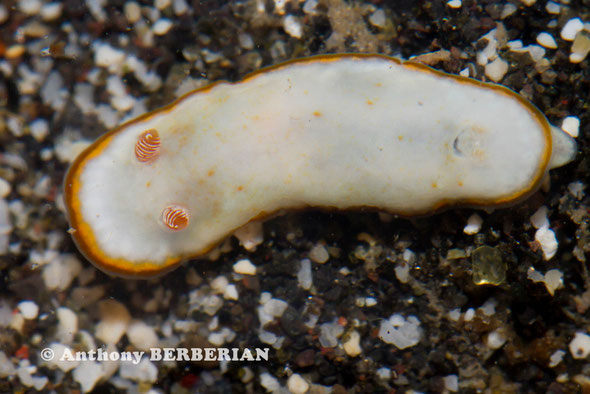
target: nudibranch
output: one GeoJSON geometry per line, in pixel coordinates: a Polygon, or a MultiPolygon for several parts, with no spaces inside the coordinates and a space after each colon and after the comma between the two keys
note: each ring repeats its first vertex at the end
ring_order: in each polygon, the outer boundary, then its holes
{"type": "Polygon", "coordinates": [[[535,191],[549,170],[569,162],[576,154],[576,144],[570,136],[552,125],[536,107],[508,88],[437,71],[427,66],[379,55],[340,54],[319,56],[292,61],[259,71],[236,83],[216,83],[190,93],[167,106],[144,115],[103,135],[74,161],[65,179],[65,199],[73,237],[83,255],[104,271],[125,276],[147,277],[168,271],[186,259],[203,256],[241,226],[283,210],[313,207],[341,210],[371,208],[405,216],[427,214],[447,206],[500,207],[523,199],[535,191]]]}

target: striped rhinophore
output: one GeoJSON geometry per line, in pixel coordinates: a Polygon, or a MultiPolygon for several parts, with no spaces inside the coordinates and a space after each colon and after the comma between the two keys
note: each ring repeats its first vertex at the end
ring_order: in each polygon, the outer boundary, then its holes
{"type": "Polygon", "coordinates": [[[172,205],[165,208],[162,214],[162,221],[165,226],[170,229],[174,231],[180,231],[184,229],[188,226],[189,220],[189,215],[187,210],[183,207],[176,205],[172,205]]]}
{"type": "Polygon", "coordinates": [[[159,153],[160,141],[159,133],[154,129],[149,129],[141,134],[138,139],[137,143],[135,145],[135,155],[139,162],[146,163],[151,162],[156,159],[159,153]]]}

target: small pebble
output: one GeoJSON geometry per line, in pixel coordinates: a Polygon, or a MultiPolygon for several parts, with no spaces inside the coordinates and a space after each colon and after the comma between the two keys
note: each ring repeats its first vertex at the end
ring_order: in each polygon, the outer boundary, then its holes
{"type": "Polygon", "coordinates": [[[107,344],[116,344],[126,331],[131,318],[131,317],[125,305],[113,299],[108,299],[100,302],[98,306],[101,318],[95,329],[95,336],[103,342],[107,344]]]}
{"type": "Polygon", "coordinates": [[[459,390],[458,377],[457,375],[448,375],[443,378],[445,389],[446,389],[451,392],[458,392],[459,390]]]}
{"type": "Polygon", "coordinates": [[[447,2],[447,5],[451,8],[456,9],[461,8],[462,4],[462,0],[451,0],[447,2]]]}
{"type": "Polygon", "coordinates": [[[566,352],[562,350],[556,350],[550,357],[549,367],[552,368],[556,366],[562,362],[564,355],[565,357],[566,352]]]}
{"type": "Polygon", "coordinates": [[[548,209],[546,206],[542,206],[531,216],[530,220],[532,225],[537,229],[543,227],[549,227],[549,221],[547,217],[548,209]]]}
{"type": "Polygon", "coordinates": [[[579,63],[583,61],[586,57],[590,51],[590,36],[586,32],[577,34],[572,45],[571,50],[572,53],[570,54],[569,59],[571,63],[579,63]]]}
{"type": "Polygon", "coordinates": [[[215,333],[210,333],[207,338],[208,342],[215,346],[219,346],[223,345],[225,341],[223,336],[222,333],[218,332],[213,332],[215,333]]]}
{"type": "Polygon", "coordinates": [[[16,373],[16,369],[4,352],[0,350],[0,378],[6,378],[12,376],[16,373]]]}
{"type": "Polygon", "coordinates": [[[218,294],[222,294],[224,293],[226,288],[229,283],[228,279],[224,276],[222,275],[217,277],[210,282],[210,285],[213,291],[218,294]]]}
{"type": "Polygon", "coordinates": [[[50,104],[53,109],[59,112],[64,108],[68,95],[67,91],[64,87],[64,80],[60,73],[54,70],[49,75],[40,90],[40,94],[44,102],[50,104]]]}
{"type": "Polygon", "coordinates": [[[508,63],[498,56],[494,61],[485,65],[485,75],[491,80],[495,82],[500,82],[508,70],[508,63]]]}
{"type": "Polygon", "coordinates": [[[75,142],[68,138],[58,138],[56,142],[55,148],[55,152],[58,158],[61,162],[68,163],[72,162],[77,156],[91,144],[91,141],[87,140],[79,140],[75,142]]]}
{"type": "Polygon", "coordinates": [[[125,52],[108,44],[104,43],[97,43],[93,45],[94,53],[94,58],[96,65],[103,67],[107,67],[111,73],[118,73],[122,68],[125,62],[126,56],[125,52]]]}
{"type": "Polygon", "coordinates": [[[17,2],[19,11],[23,12],[25,14],[32,16],[38,14],[41,9],[43,3],[39,0],[21,0],[17,2]]]}
{"type": "Polygon", "coordinates": [[[119,111],[123,112],[127,111],[131,109],[135,106],[136,101],[131,95],[125,94],[126,95],[119,96],[115,96],[111,98],[110,102],[113,108],[119,111]]]}
{"type": "Polygon", "coordinates": [[[48,122],[44,119],[37,119],[32,121],[30,125],[30,133],[38,142],[42,142],[49,133],[49,127],[48,122]]]}
{"type": "Polygon", "coordinates": [[[251,381],[255,376],[254,373],[251,368],[250,368],[246,366],[240,369],[239,373],[242,377],[241,378],[242,383],[247,383],[251,381]]]}
{"type": "Polygon", "coordinates": [[[317,14],[317,12],[318,0],[306,0],[304,5],[303,8],[303,12],[306,14],[313,15],[317,14]]]}
{"type": "Polygon", "coordinates": [[[258,245],[262,243],[264,239],[263,227],[262,223],[258,221],[254,221],[243,226],[235,231],[233,235],[238,239],[240,244],[248,251],[255,251],[258,245]]]}
{"type": "Polygon", "coordinates": [[[510,16],[516,12],[518,8],[513,4],[511,3],[506,3],[503,8],[502,11],[500,18],[503,19],[504,19],[510,16]]]}
{"type": "Polygon", "coordinates": [[[289,377],[287,383],[287,387],[290,393],[295,394],[303,394],[308,391],[310,387],[309,383],[298,374],[295,373],[289,377]]]}
{"type": "Polygon", "coordinates": [[[31,301],[21,301],[17,306],[22,315],[25,319],[30,320],[34,319],[38,316],[39,308],[37,304],[35,302],[31,301]]]}
{"type": "Polygon", "coordinates": [[[126,333],[127,337],[132,345],[136,348],[140,350],[146,351],[157,346],[159,342],[159,340],[154,328],[146,324],[142,321],[136,320],[131,323],[128,327],[126,333]]]}
{"type": "Polygon", "coordinates": [[[107,15],[104,9],[105,4],[104,0],[85,0],[86,6],[91,15],[99,22],[103,22],[107,19],[107,15]]]}
{"type": "Polygon", "coordinates": [[[347,341],[343,343],[343,348],[347,355],[351,357],[355,357],[361,354],[362,350],[360,346],[360,334],[354,329],[349,335],[349,337],[347,341]]]}
{"type": "Polygon", "coordinates": [[[230,300],[238,300],[239,298],[239,294],[237,288],[234,284],[229,284],[225,289],[223,295],[224,298],[230,300]]]}
{"type": "Polygon", "coordinates": [[[496,313],[495,309],[497,305],[497,301],[495,299],[491,298],[490,298],[479,308],[477,309],[479,310],[486,316],[492,316],[496,313]]]}
{"type": "Polygon", "coordinates": [[[238,36],[238,40],[241,48],[248,50],[250,50],[254,48],[254,42],[251,35],[246,33],[240,33],[238,36]]]}
{"type": "Polygon", "coordinates": [[[491,349],[496,350],[502,347],[506,342],[507,338],[505,337],[504,330],[500,328],[495,330],[488,334],[487,339],[487,346],[491,349]]]}
{"type": "Polygon", "coordinates": [[[223,305],[223,299],[215,295],[211,295],[203,298],[201,306],[203,311],[210,316],[214,316],[223,305]]]}
{"type": "Polygon", "coordinates": [[[467,225],[464,227],[463,232],[468,235],[472,235],[476,234],[480,231],[483,221],[483,220],[478,214],[474,213],[469,217],[467,221],[467,225]]]}
{"type": "Polygon", "coordinates": [[[21,119],[15,116],[9,116],[5,124],[14,136],[18,138],[23,136],[24,132],[23,123],[21,119]]]}
{"type": "Polygon", "coordinates": [[[541,32],[543,33],[538,34],[536,38],[537,43],[541,45],[546,48],[552,49],[556,49],[557,48],[557,44],[555,40],[551,34],[545,32],[541,32]]]}
{"type": "Polygon", "coordinates": [[[77,366],[72,373],[73,380],[79,383],[83,392],[90,392],[95,386],[98,382],[103,376],[103,369],[100,364],[94,361],[84,361],[77,366]]]}
{"type": "Polygon", "coordinates": [[[370,15],[369,20],[372,26],[379,28],[384,28],[386,24],[386,15],[383,9],[378,9],[370,15]]]}
{"type": "Polygon", "coordinates": [[[540,282],[544,282],[544,275],[540,272],[536,270],[531,265],[527,271],[527,278],[531,280],[536,283],[540,282]]]}
{"type": "Polygon", "coordinates": [[[319,341],[321,346],[327,348],[332,348],[338,346],[338,338],[342,335],[344,331],[344,327],[343,327],[337,323],[337,319],[333,322],[329,323],[325,323],[320,326],[320,332],[319,341]]]}
{"type": "Polygon", "coordinates": [[[461,316],[461,312],[459,308],[457,308],[448,312],[448,316],[450,320],[455,321],[459,321],[459,320],[461,316]]]}
{"type": "Polygon", "coordinates": [[[469,256],[464,249],[453,248],[455,249],[453,249],[448,250],[446,258],[449,260],[455,260],[459,259],[466,258],[469,256]]]}
{"type": "Polygon", "coordinates": [[[78,366],[80,362],[75,360],[61,359],[66,351],[69,354],[75,352],[68,346],[64,345],[60,343],[52,343],[49,348],[53,351],[54,356],[52,360],[47,361],[47,365],[52,369],[59,368],[62,372],[67,372],[78,366]]]}
{"type": "Polygon", "coordinates": [[[288,306],[288,303],[280,299],[272,298],[267,302],[263,304],[263,311],[274,317],[281,317],[288,306]]]}
{"type": "Polygon", "coordinates": [[[563,27],[560,33],[561,38],[567,41],[573,41],[578,33],[584,28],[584,24],[580,18],[575,18],[568,20],[563,27]]]}
{"type": "Polygon", "coordinates": [[[397,279],[402,283],[407,283],[410,279],[410,264],[404,261],[405,262],[399,262],[394,268],[394,272],[396,276],[397,279]]]}
{"type": "Polygon", "coordinates": [[[379,379],[386,381],[390,379],[391,379],[391,371],[390,369],[385,367],[380,367],[382,368],[377,369],[376,374],[379,379]]]}
{"type": "Polygon", "coordinates": [[[569,344],[569,349],[571,354],[574,359],[585,359],[590,353],[590,336],[583,332],[576,332],[574,337],[569,344]]]}
{"type": "Polygon", "coordinates": [[[52,3],[47,3],[43,5],[40,12],[41,16],[44,21],[52,21],[56,20],[61,17],[63,8],[63,4],[59,2],[50,2],[52,3]]]}
{"type": "Polygon", "coordinates": [[[528,268],[527,274],[527,278],[531,280],[536,283],[544,283],[547,290],[552,297],[556,290],[563,287],[563,274],[560,270],[556,269],[549,270],[545,275],[531,267],[528,268]]]}
{"type": "Polygon", "coordinates": [[[0,4],[0,24],[4,23],[7,19],[8,19],[9,15],[8,11],[4,5],[0,4]]]}
{"type": "Polygon", "coordinates": [[[329,254],[326,248],[323,244],[319,243],[315,245],[314,245],[310,251],[309,254],[309,258],[313,261],[320,264],[326,263],[329,259],[329,254]]]}
{"type": "Polygon", "coordinates": [[[556,290],[563,287],[563,273],[557,269],[553,269],[546,272],[544,277],[545,281],[545,285],[547,289],[551,296],[553,296],[555,291],[556,290]]]}
{"type": "Polygon", "coordinates": [[[125,3],[124,8],[124,12],[125,16],[129,23],[133,24],[140,20],[141,16],[141,9],[140,5],[136,2],[132,1],[129,1],[125,3]]]}
{"type": "Polygon", "coordinates": [[[233,269],[236,273],[244,275],[256,275],[256,266],[252,264],[250,260],[246,259],[242,259],[237,262],[233,265],[233,269]]]}
{"type": "Polygon", "coordinates": [[[37,391],[41,391],[45,386],[48,382],[48,378],[43,376],[32,376],[32,373],[36,372],[36,366],[31,366],[28,360],[22,360],[16,372],[17,375],[22,384],[27,387],[33,387],[37,391]]]}
{"type": "Polygon", "coordinates": [[[584,191],[585,187],[584,183],[580,182],[581,181],[576,181],[569,184],[568,185],[568,192],[578,200],[582,200],[585,194],[584,191]]]}
{"type": "Polygon", "coordinates": [[[173,10],[176,16],[180,16],[185,14],[189,9],[188,5],[185,0],[173,0],[173,10]]]}
{"type": "Polygon", "coordinates": [[[163,10],[171,5],[172,1],[170,0],[155,0],[154,5],[158,10],[163,10]]]}
{"type": "Polygon", "coordinates": [[[161,36],[167,34],[171,28],[172,28],[173,24],[169,19],[163,18],[158,20],[157,20],[152,27],[152,31],[157,35],[161,36]]]}
{"type": "Polygon", "coordinates": [[[129,361],[120,361],[119,373],[121,377],[125,378],[130,379],[137,382],[146,382],[153,383],[157,381],[158,374],[158,370],[155,364],[150,361],[149,358],[144,357],[137,365],[129,361]]]}
{"type": "Polygon", "coordinates": [[[283,27],[286,33],[295,38],[301,38],[303,34],[303,28],[301,24],[298,19],[294,15],[289,15],[284,18],[283,23],[283,27]]]}
{"type": "MultiPolygon", "coordinates": [[[[0,177],[0,198],[4,198],[8,196],[12,190],[11,185],[9,182],[4,179],[0,177]]],[[[10,221],[8,219],[2,220],[4,219],[0,219],[0,233],[2,232],[3,228],[3,226],[7,225],[10,221]]],[[[1,214],[0,214],[1,217],[3,215],[1,214]]],[[[0,207],[0,211],[2,210],[0,207]]]]}
{"type": "Polygon", "coordinates": [[[520,40],[513,40],[507,42],[507,45],[510,50],[521,49],[523,48],[523,42],[520,40]]]}
{"type": "Polygon", "coordinates": [[[48,264],[43,267],[42,275],[46,288],[50,290],[58,290],[62,291],[68,288],[75,277],[80,273],[82,266],[77,257],[73,255],[65,254],[51,260],[48,264]]]}
{"type": "Polygon", "coordinates": [[[406,262],[411,265],[415,263],[416,259],[416,256],[414,252],[410,249],[406,248],[403,253],[402,255],[402,259],[406,262]]]}
{"type": "Polygon", "coordinates": [[[94,93],[94,88],[91,84],[85,83],[77,83],[74,89],[74,94],[73,101],[82,112],[82,113],[86,115],[91,114],[94,110],[95,105],[93,97],[94,93]]]}
{"type": "Polygon", "coordinates": [[[338,271],[341,275],[346,276],[350,275],[351,272],[349,268],[348,270],[348,267],[343,267],[338,270],[338,271]]]}
{"type": "Polygon", "coordinates": [[[260,295],[259,303],[262,305],[263,305],[268,302],[272,299],[272,294],[268,292],[262,292],[260,295]]]}
{"type": "Polygon", "coordinates": [[[561,125],[561,129],[574,138],[578,137],[579,133],[580,121],[578,117],[576,116],[569,116],[565,118],[564,118],[561,125]]]}
{"type": "Polygon", "coordinates": [[[382,320],[378,334],[380,339],[387,343],[392,344],[401,350],[418,344],[422,335],[422,330],[420,327],[420,321],[414,316],[409,316],[406,320],[401,314],[394,314],[387,320],[382,320]]]}
{"type": "Polygon", "coordinates": [[[74,336],[78,331],[78,316],[75,312],[70,309],[66,307],[61,307],[57,309],[56,313],[58,321],[57,329],[56,333],[56,337],[61,343],[69,345],[73,342],[74,336]]]}
{"type": "Polygon", "coordinates": [[[516,47],[510,50],[512,50],[519,52],[528,52],[533,60],[538,63],[545,56],[546,50],[542,46],[538,45],[527,45],[529,46],[517,48],[519,47],[516,47]]]}
{"type": "Polygon", "coordinates": [[[548,13],[556,15],[560,13],[561,8],[560,4],[556,3],[552,1],[548,1],[545,7],[548,13]]]}
{"type": "Polygon", "coordinates": [[[24,54],[26,50],[25,46],[24,46],[20,44],[16,44],[7,48],[4,54],[5,58],[8,59],[14,59],[19,58],[24,54]]]}
{"type": "Polygon", "coordinates": [[[279,381],[275,377],[271,375],[267,372],[264,372],[260,374],[260,385],[266,389],[266,391],[270,393],[279,392],[281,388],[279,381]]]}
{"type": "Polygon", "coordinates": [[[20,333],[22,333],[23,327],[24,329],[25,320],[22,314],[23,313],[17,312],[19,313],[15,313],[12,315],[12,319],[10,322],[9,327],[16,331],[20,333]]]}
{"type": "Polygon", "coordinates": [[[487,65],[488,61],[497,57],[497,50],[498,42],[496,36],[497,29],[492,29],[487,33],[480,38],[486,40],[487,44],[485,48],[477,52],[476,56],[476,60],[478,64],[483,66],[487,65]]]}
{"type": "Polygon", "coordinates": [[[105,127],[109,129],[115,127],[119,122],[120,117],[117,111],[112,108],[108,105],[104,104],[101,104],[96,107],[96,114],[99,120],[105,127]]]}
{"type": "Polygon", "coordinates": [[[297,274],[298,282],[301,287],[306,290],[310,289],[312,285],[312,278],[311,261],[308,259],[303,259],[300,263],[300,268],[297,274]]]}
{"type": "Polygon", "coordinates": [[[502,254],[498,249],[487,245],[483,245],[474,250],[471,257],[472,263],[472,280],[477,285],[492,285],[497,286],[503,283],[506,277],[506,273],[507,267],[502,258],[502,254]]]}
{"type": "Polygon", "coordinates": [[[558,248],[558,243],[554,231],[550,229],[546,226],[545,226],[538,229],[535,234],[535,239],[541,247],[543,254],[544,260],[549,260],[555,255],[558,248]]]}
{"type": "Polygon", "coordinates": [[[260,341],[266,344],[272,345],[276,343],[278,338],[277,338],[276,334],[264,330],[260,330],[258,337],[260,341]]]}

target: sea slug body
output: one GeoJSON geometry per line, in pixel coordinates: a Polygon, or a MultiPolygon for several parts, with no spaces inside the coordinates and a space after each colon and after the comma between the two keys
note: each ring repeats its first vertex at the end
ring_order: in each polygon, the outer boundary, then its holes
{"type": "Polygon", "coordinates": [[[548,170],[562,165],[574,158],[577,148],[572,138],[550,124],[539,110],[508,88],[439,72],[423,65],[377,55],[323,55],[289,62],[257,72],[236,83],[216,83],[191,93],[166,106],[116,128],[99,139],[76,159],[65,180],[66,205],[74,239],[87,258],[105,271],[121,275],[146,277],[166,272],[189,258],[202,256],[242,225],[282,210],[318,207],[342,210],[367,207],[407,216],[429,213],[448,206],[498,207],[520,201],[536,190],[548,170]]]}

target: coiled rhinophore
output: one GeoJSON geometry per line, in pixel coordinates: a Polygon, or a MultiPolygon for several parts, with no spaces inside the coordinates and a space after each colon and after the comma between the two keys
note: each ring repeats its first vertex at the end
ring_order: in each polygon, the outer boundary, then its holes
{"type": "Polygon", "coordinates": [[[154,129],[149,129],[140,135],[137,142],[135,146],[135,155],[139,162],[145,163],[153,161],[158,155],[161,141],[158,132],[154,129]]]}
{"type": "Polygon", "coordinates": [[[189,215],[187,210],[183,207],[175,205],[172,205],[165,208],[162,214],[162,221],[165,226],[174,231],[179,231],[184,229],[188,226],[189,220],[189,215]]]}

